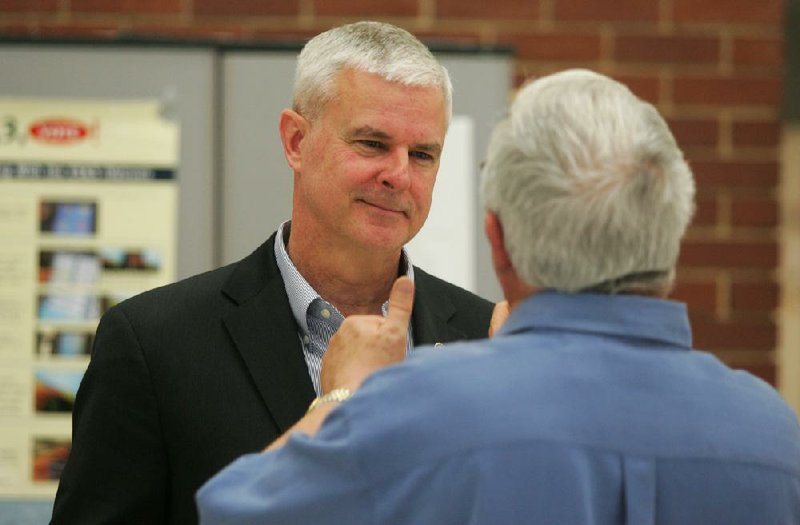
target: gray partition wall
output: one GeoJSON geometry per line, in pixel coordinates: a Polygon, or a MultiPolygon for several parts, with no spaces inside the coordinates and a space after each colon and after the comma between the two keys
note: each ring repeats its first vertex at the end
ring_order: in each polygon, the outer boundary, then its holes
{"type": "Polygon", "coordinates": [[[222,62],[222,81],[221,112],[223,123],[222,150],[222,169],[224,184],[222,188],[221,210],[221,263],[228,263],[239,259],[254,250],[291,214],[292,174],[285,160],[278,130],[278,120],[282,110],[290,106],[296,52],[268,51],[253,50],[226,52],[222,62]]]}

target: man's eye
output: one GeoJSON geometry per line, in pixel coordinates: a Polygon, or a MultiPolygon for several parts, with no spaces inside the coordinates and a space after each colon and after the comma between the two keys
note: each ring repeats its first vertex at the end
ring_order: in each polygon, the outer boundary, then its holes
{"type": "Polygon", "coordinates": [[[359,140],[358,143],[368,148],[373,149],[385,149],[385,145],[381,142],[373,140],[359,140]]]}
{"type": "Polygon", "coordinates": [[[433,161],[434,157],[430,154],[426,152],[422,151],[410,151],[409,154],[410,156],[420,160],[427,161],[433,161]]]}

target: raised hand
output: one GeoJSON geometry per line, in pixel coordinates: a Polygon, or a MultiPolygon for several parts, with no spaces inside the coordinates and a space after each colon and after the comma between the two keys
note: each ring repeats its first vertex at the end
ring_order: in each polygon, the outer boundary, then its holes
{"type": "Polygon", "coordinates": [[[321,385],[323,394],[337,388],[357,389],[365,378],[377,369],[402,361],[406,353],[408,326],[413,306],[414,284],[408,277],[403,276],[396,280],[391,290],[387,316],[383,317],[375,315],[354,315],[345,319],[337,332],[330,341],[323,360],[321,372],[321,385]]]}

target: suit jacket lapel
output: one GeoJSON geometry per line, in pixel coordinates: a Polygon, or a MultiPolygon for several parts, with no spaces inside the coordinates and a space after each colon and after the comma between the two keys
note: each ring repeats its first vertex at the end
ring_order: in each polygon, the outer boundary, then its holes
{"type": "Polygon", "coordinates": [[[238,304],[237,308],[222,319],[260,394],[281,432],[285,431],[302,416],[315,395],[298,336],[298,330],[286,294],[284,284],[274,258],[273,248],[274,235],[254,253],[242,260],[223,288],[223,292],[238,304]]]}
{"type": "Polygon", "coordinates": [[[466,334],[448,322],[457,311],[450,299],[443,295],[435,293],[429,286],[428,275],[415,266],[415,294],[412,318],[414,342],[415,346],[449,342],[466,339],[466,334]]]}

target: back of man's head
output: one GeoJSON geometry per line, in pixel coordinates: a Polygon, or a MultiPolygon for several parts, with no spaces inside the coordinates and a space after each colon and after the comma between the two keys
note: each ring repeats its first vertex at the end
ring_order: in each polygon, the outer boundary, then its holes
{"type": "Polygon", "coordinates": [[[298,58],[293,98],[294,110],[311,120],[320,115],[326,103],[335,96],[335,81],[338,71],[347,67],[379,75],[388,81],[417,86],[435,85],[442,89],[448,120],[451,114],[452,96],[452,86],[447,70],[437,61],[428,48],[408,31],[386,23],[370,21],[363,21],[333,28],[314,37],[305,45],[298,58]]]}
{"type": "Polygon", "coordinates": [[[521,88],[506,119],[497,126],[491,139],[483,177],[483,197],[486,208],[496,213],[502,225],[505,245],[516,273],[530,286],[570,292],[578,291],[664,293],[672,282],[681,239],[694,211],[694,179],[668,127],[653,106],[637,98],[625,86],[609,78],[586,70],[571,70],[538,79],[521,88]]]}

